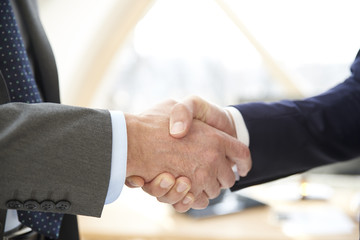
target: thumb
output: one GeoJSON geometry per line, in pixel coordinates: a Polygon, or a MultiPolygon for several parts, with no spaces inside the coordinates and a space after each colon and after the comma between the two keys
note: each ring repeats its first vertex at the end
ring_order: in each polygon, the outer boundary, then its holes
{"type": "Polygon", "coordinates": [[[174,105],[171,111],[170,116],[170,135],[176,138],[181,138],[185,136],[188,132],[190,130],[193,119],[199,120],[221,131],[225,132],[230,135],[236,137],[236,132],[235,127],[232,119],[228,113],[223,109],[202,99],[202,98],[195,96],[190,96],[183,101],[174,105]]]}
{"type": "Polygon", "coordinates": [[[171,111],[170,116],[169,124],[171,137],[172,136],[176,138],[181,138],[185,136],[187,134],[191,127],[193,118],[193,106],[185,102],[183,103],[178,103],[174,105],[171,111]]]}

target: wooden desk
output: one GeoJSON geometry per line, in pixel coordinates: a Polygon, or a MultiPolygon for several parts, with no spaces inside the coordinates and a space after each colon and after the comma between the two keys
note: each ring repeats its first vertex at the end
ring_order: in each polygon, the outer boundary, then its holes
{"type": "Polygon", "coordinates": [[[354,222],[353,232],[342,236],[305,236],[291,237],[284,234],[280,224],[274,220],[274,209],[285,206],[290,208],[299,209],[313,207],[331,207],[335,204],[331,201],[292,201],[285,203],[271,203],[271,206],[259,207],[233,214],[224,216],[220,216],[204,219],[194,219],[182,214],[175,213],[172,208],[164,204],[159,203],[154,199],[145,194],[140,190],[128,189],[124,189],[121,197],[117,202],[106,206],[101,219],[86,217],[79,217],[80,231],[83,240],[93,240],[97,239],[106,240],[120,239],[133,240],[193,240],[197,239],[202,240],[232,240],[236,239],[257,240],[288,240],[292,239],[301,240],[343,240],[358,239],[358,225],[354,222]]]}

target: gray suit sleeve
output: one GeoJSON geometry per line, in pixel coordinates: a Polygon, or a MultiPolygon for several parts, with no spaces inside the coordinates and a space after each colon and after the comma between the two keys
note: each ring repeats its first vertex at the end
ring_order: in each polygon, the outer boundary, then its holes
{"type": "Polygon", "coordinates": [[[49,201],[55,203],[66,202],[70,205],[68,209],[60,209],[54,208],[48,211],[94,216],[100,217],[103,208],[110,177],[112,140],[111,118],[108,111],[73,107],[48,103],[35,104],[9,103],[0,106],[0,208],[18,208],[25,211],[26,202],[32,200],[40,204],[36,210],[45,211],[41,206],[42,201],[49,201]]]}

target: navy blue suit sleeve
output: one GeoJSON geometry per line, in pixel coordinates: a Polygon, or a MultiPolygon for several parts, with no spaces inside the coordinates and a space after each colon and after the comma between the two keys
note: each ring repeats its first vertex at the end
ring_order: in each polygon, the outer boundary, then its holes
{"type": "Polygon", "coordinates": [[[253,163],[253,167],[248,176],[243,178],[233,186],[232,191],[249,186],[266,182],[308,170],[315,167],[336,162],[350,160],[360,155],[360,60],[358,56],[351,68],[352,75],[341,84],[320,95],[299,101],[283,101],[272,103],[255,103],[243,104],[235,106],[242,114],[249,132],[250,140],[250,149],[253,163]]]}

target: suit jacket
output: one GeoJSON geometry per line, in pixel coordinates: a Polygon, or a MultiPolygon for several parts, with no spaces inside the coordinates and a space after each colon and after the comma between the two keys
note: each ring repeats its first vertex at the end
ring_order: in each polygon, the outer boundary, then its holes
{"type": "MultiPolygon", "coordinates": [[[[60,105],[58,78],[55,61],[50,46],[40,22],[37,7],[35,0],[17,0],[13,2],[18,20],[37,83],[45,103],[35,104],[11,103],[3,75],[0,71],[0,203],[0,209],[6,209],[15,207],[21,210],[27,210],[25,203],[31,199],[39,203],[48,199],[56,204],[60,201],[68,202],[69,209],[53,209],[52,212],[61,212],[67,214],[77,214],[95,216],[100,217],[104,204],[110,176],[112,139],[111,117],[108,111],[80,108],[60,105]],[[14,201],[21,204],[16,205],[14,201]]],[[[77,230],[75,217],[66,216],[63,223],[68,229],[72,228],[74,235],[63,235],[62,239],[76,239],[77,230]]],[[[40,207],[36,210],[46,211],[40,207]]],[[[64,233],[65,227],[60,230],[64,233]]]]}
{"type": "Polygon", "coordinates": [[[283,101],[272,103],[255,103],[243,104],[235,106],[242,114],[250,135],[250,150],[253,163],[253,167],[247,177],[236,183],[232,189],[235,190],[256,184],[262,183],[304,171],[315,167],[340,161],[350,160],[360,155],[360,52],[351,67],[351,76],[342,83],[320,95],[299,101],[283,101]]]}

